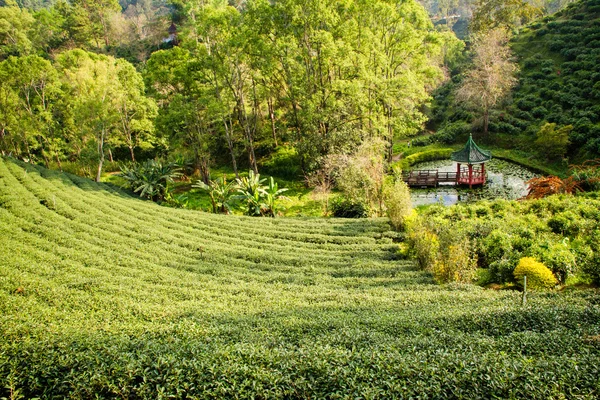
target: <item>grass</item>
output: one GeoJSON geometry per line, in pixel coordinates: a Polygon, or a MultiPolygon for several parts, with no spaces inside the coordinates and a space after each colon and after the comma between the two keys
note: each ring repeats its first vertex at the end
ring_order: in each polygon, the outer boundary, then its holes
{"type": "Polygon", "coordinates": [[[595,339],[600,333],[600,305],[597,292],[591,290],[529,294],[527,306],[521,306],[519,292],[486,290],[468,285],[435,286],[430,275],[416,270],[411,262],[400,259],[395,236],[385,219],[350,220],[303,218],[256,218],[216,215],[196,211],[166,208],[130,197],[114,187],[0,157],[0,397],[25,398],[387,398],[597,398],[600,394],[600,347],[595,339]]]}

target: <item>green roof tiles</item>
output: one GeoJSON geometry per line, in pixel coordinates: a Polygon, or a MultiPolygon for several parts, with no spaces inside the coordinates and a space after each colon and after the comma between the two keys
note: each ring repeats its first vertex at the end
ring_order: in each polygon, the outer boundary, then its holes
{"type": "Polygon", "coordinates": [[[478,164],[486,162],[490,160],[492,156],[490,151],[483,150],[478,147],[473,140],[471,134],[464,148],[458,151],[452,153],[451,159],[459,163],[474,164],[478,164]]]}

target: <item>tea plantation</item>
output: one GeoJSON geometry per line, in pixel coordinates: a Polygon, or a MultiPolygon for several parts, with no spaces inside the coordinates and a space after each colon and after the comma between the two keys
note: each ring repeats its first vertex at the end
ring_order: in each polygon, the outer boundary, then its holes
{"type": "Polygon", "coordinates": [[[593,290],[530,293],[526,307],[521,305],[519,292],[486,290],[470,285],[436,285],[428,274],[416,270],[410,262],[399,258],[397,238],[385,220],[275,219],[215,215],[192,211],[166,208],[132,198],[112,187],[0,157],[0,398],[366,398],[552,398],[591,399],[600,397],[600,296],[593,290]]]}

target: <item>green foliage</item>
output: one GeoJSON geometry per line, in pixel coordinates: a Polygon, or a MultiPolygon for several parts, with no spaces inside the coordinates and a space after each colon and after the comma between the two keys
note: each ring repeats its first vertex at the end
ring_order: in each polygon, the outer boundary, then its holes
{"type": "Polygon", "coordinates": [[[276,176],[287,179],[293,180],[297,179],[301,176],[301,172],[299,158],[297,151],[292,147],[284,146],[280,146],[270,155],[268,159],[261,164],[261,171],[266,174],[276,176]]]}
{"type": "Polygon", "coordinates": [[[432,221],[413,214],[406,222],[407,240],[410,246],[412,255],[421,269],[431,272],[435,280],[439,283],[462,282],[470,283],[475,280],[477,268],[477,256],[473,248],[472,241],[464,231],[460,231],[446,223],[433,225],[432,221]]]}
{"type": "Polygon", "coordinates": [[[451,153],[455,150],[451,149],[435,149],[433,150],[428,150],[419,152],[409,155],[397,162],[392,164],[393,169],[407,170],[414,165],[422,162],[431,161],[450,158],[451,153]]]}
{"type": "Polygon", "coordinates": [[[369,210],[365,203],[359,200],[342,197],[336,197],[331,204],[331,210],[332,216],[339,218],[365,218],[369,216],[369,210]]]}
{"type": "MultiPolygon", "coordinates": [[[[480,268],[487,268],[494,283],[512,282],[514,269],[521,257],[533,257],[544,262],[563,284],[572,275],[585,273],[586,267],[592,265],[595,255],[589,251],[594,245],[596,227],[600,219],[598,213],[592,210],[600,207],[596,200],[580,196],[566,196],[551,196],[541,200],[533,200],[514,202],[499,200],[489,203],[458,205],[450,207],[433,206],[423,211],[417,219],[416,232],[426,231],[437,238],[441,249],[458,243],[466,237],[480,268]]],[[[419,240],[420,233],[409,235],[414,242],[419,240]]],[[[422,264],[422,268],[430,268],[436,264],[428,259],[429,266],[422,264]]],[[[435,260],[443,260],[443,254],[439,254],[435,260]]]]}
{"type": "MultiPolygon", "coordinates": [[[[432,273],[436,281],[440,283],[459,282],[472,283],[476,277],[477,264],[477,260],[472,250],[470,241],[464,236],[458,238],[451,236],[446,241],[442,241],[440,247],[440,252],[437,257],[432,269],[432,273]]],[[[448,235],[449,231],[444,233],[448,235]]]]}
{"type": "MultiPolygon", "coordinates": [[[[566,154],[569,142],[569,133],[574,129],[572,125],[563,126],[558,129],[555,123],[546,123],[539,129],[536,135],[537,138],[535,143],[539,150],[542,157],[545,157],[550,160],[562,159],[566,154]]],[[[546,113],[542,113],[538,116],[534,114],[538,118],[543,116],[546,113]]]]}
{"type": "Polygon", "coordinates": [[[413,256],[419,268],[426,271],[432,271],[437,262],[440,245],[438,235],[427,225],[426,221],[414,215],[406,220],[406,224],[407,240],[410,246],[411,255],[413,256]]]}
{"type": "Polygon", "coordinates": [[[163,201],[168,193],[169,187],[180,174],[179,170],[175,163],[165,163],[161,161],[149,160],[140,164],[135,163],[131,166],[123,165],[119,176],[126,180],[129,184],[130,188],[141,197],[156,201],[163,201]]]}
{"type": "Polygon", "coordinates": [[[512,30],[520,27],[537,17],[544,15],[541,9],[523,0],[477,0],[472,20],[470,24],[471,30],[476,33],[488,31],[500,27],[508,30],[512,30]]]}
{"type": "Polygon", "coordinates": [[[237,188],[234,182],[227,183],[226,177],[224,176],[215,180],[210,180],[208,184],[204,183],[202,180],[198,180],[193,186],[209,193],[213,213],[219,213],[228,214],[231,210],[232,206],[231,201],[231,197],[237,188]]]}
{"type": "Polygon", "coordinates": [[[288,200],[283,194],[288,188],[279,188],[278,184],[274,181],[273,177],[269,177],[268,186],[263,184],[267,179],[265,178],[261,179],[260,174],[256,174],[251,169],[246,177],[237,178],[235,188],[238,194],[231,198],[237,200],[244,205],[245,211],[245,215],[252,216],[266,216],[273,217],[277,216],[277,200],[288,200]]]}
{"type": "Polygon", "coordinates": [[[376,140],[366,140],[351,155],[339,154],[331,155],[325,164],[329,162],[335,165],[334,171],[335,175],[335,183],[338,189],[344,193],[345,197],[355,204],[364,204],[365,208],[377,212],[379,216],[383,216],[384,196],[384,189],[386,178],[386,163],[384,157],[385,145],[385,141],[374,139],[376,140]]]}
{"type": "Polygon", "coordinates": [[[524,257],[520,259],[514,271],[514,275],[516,282],[522,284],[524,276],[527,276],[527,287],[531,289],[548,289],[552,288],[557,284],[557,280],[549,269],[543,264],[530,257],[524,257]]]}
{"type": "Polygon", "coordinates": [[[385,185],[384,194],[384,198],[387,216],[390,220],[391,225],[397,230],[402,230],[404,227],[406,217],[411,214],[412,206],[409,188],[402,180],[398,179],[392,184],[385,185]]]}

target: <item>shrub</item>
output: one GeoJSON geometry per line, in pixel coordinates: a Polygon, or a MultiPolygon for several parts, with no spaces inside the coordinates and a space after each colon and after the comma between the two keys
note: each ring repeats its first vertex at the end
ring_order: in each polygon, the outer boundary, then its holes
{"type": "MultiPolygon", "coordinates": [[[[559,127],[554,123],[545,123],[539,130],[536,135],[537,138],[535,143],[543,154],[550,160],[562,158],[566,153],[569,142],[569,134],[573,128],[571,125],[559,127]]],[[[531,114],[536,115],[533,110],[531,114]]],[[[545,114],[545,108],[544,112],[539,115],[545,114]]]]}
{"type": "Polygon", "coordinates": [[[417,147],[423,147],[428,145],[432,143],[432,138],[427,136],[425,137],[421,137],[411,140],[411,145],[417,147]]]}
{"type": "Polygon", "coordinates": [[[365,203],[361,201],[344,198],[338,198],[333,201],[331,207],[333,217],[344,218],[366,218],[369,214],[369,210],[365,203]]]}
{"type": "Polygon", "coordinates": [[[393,166],[401,169],[402,170],[408,170],[410,166],[421,162],[445,159],[449,158],[454,149],[440,149],[438,150],[431,150],[417,153],[409,155],[402,160],[397,163],[393,166]]]}
{"type": "Polygon", "coordinates": [[[589,237],[588,257],[585,257],[583,264],[581,268],[582,272],[590,278],[595,284],[600,284],[600,250],[593,251],[592,249],[600,249],[600,232],[596,231],[589,237]]]}
{"type": "Polygon", "coordinates": [[[386,212],[391,224],[395,229],[399,230],[403,228],[405,219],[411,212],[412,207],[409,188],[402,180],[397,180],[394,184],[386,187],[385,190],[385,198],[386,212]]]}
{"type": "Polygon", "coordinates": [[[541,289],[552,288],[557,284],[557,280],[549,269],[543,264],[530,257],[522,257],[519,262],[513,273],[515,279],[518,284],[523,283],[523,277],[527,275],[527,287],[533,289],[541,289]]]}
{"type": "Polygon", "coordinates": [[[468,134],[471,130],[471,125],[465,122],[461,121],[459,122],[451,123],[444,126],[434,135],[432,137],[434,140],[445,144],[450,144],[455,142],[456,138],[460,135],[468,134]]]}
{"type": "Polygon", "coordinates": [[[562,284],[575,272],[575,267],[576,261],[575,256],[570,249],[568,244],[564,242],[551,242],[549,243],[542,243],[543,247],[539,246],[533,250],[533,253],[538,256],[541,260],[553,273],[562,284]]]}
{"type": "Polygon", "coordinates": [[[471,249],[471,243],[465,236],[462,239],[453,241],[455,242],[446,246],[440,246],[441,253],[434,264],[432,272],[436,281],[440,283],[457,282],[471,282],[476,278],[477,264],[477,259],[471,249]]]}
{"type": "Polygon", "coordinates": [[[276,151],[269,156],[269,159],[262,163],[262,171],[267,174],[287,179],[296,179],[301,175],[300,164],[300,159],[296,150],[293,147],[279,146],[276,151]]]}
{"type": "Polygon", "coordinates": [[[428,228],[423,219],[416,216],[406,219],[407,240],[410,246],[411,254],[415,260],[419,268],[427,271],[431,271],[436,263],[438,257],[438,253],[440,245],[438,236],[428,228]]]}

